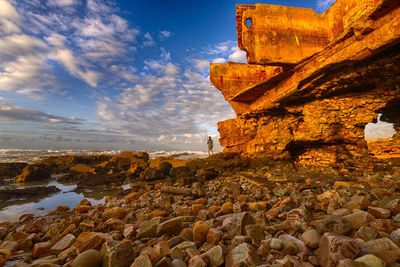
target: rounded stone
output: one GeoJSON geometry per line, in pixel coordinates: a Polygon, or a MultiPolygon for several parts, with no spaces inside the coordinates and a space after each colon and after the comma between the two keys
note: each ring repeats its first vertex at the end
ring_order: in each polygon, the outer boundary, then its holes
{"type": "Polygon", "coordinates": [[[173,261],[172,259],[171,266],[174,267],[187,267],[187,264],[183,261],[179,259],[174,259],[173,261]]]}
{"type": "Polygon", "coordinates": [[[355,260],[356,262],[360,262],[364,263],[368,266],[373,267],[385,267],[386,265],[386,263],[382,260],[376,256],[371,254],[367,254],[363,256],[356,259],[355,260]]]}
{"type": "Polygon", "coordinates": [[[100,252],[96,250],[92,249],[90,249],[78,255],[74,260],[72,264],[72,267],[97,267],[101,266],[102,262],[102,258],[100,252]]]}

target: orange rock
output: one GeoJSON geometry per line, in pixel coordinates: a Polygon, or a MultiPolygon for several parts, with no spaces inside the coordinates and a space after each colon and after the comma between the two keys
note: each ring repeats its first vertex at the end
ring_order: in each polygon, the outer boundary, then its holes
{"type": "Polygon", "coordinates": [[[8,250],[4,249],[0,249],[0,266],[4,266],[5,262],[8,260],[11,255],[11,254],[8,250]]]}
{"type": "Polygon", "coordinates": [[[89,211],[92,207],[87,205],[77,205],[75,208],[75,210],[79,213],[85,213],[89,211]]]}
{"type": "Polygon", "coordinates": [[[197,214],[198,214],[199,211],[205,208],[204,204],[194,204],[194,206],[193,204],[191,208],[192,214],[196,215],[197,214]]]}
{"type": "Polygon", "coordinates": [[[38,258],[46,256],[50,254],[50,250],[52,246],[51,242],[47,241],[48,242],[44,242],[36,243],[33,247],[32,251],[32,255],[34,258],[38,258]]]}
{"type": "Polygon", "coordinates": [[[249,204],[249,209],[253,211],[254,210],[265,210],[267,206],[267,202],[263,201],[259,202],[253,202],[249,204]]]}
{"type": "MultiPolygon", "coordinates": [[[[377,118],[376,110],[381,110],[387,122],[395,122],[395,128],[399,130],[397,115],[393,115],[394,104],[400,96],[400,70],[394,67],[397,63],[400,56],[399,50],[393,51],[389,48],[396,46],[400,37],[400,29],[397,22],[400,17],[400,12],[396,5],[382,6],[381,1],[362,0],[358,1],[337,0],[335,4],[321,15],[309,9],[260,4],[254,5],[237,5],[236,10],[237,35],[239,49],[246,51],[248,64],[236,63],[210,64],[210,80],[222,93],[237,114],[236,118],[217,123],[220,134],[220,144],[225,147],[224,151],[253,156],[270,157],[274,159],[290,159],[297,165],[303,165],[311,169],[326,168],[334,168],[343,173],[355,172],[364,174],[373,172],[373,162],[371,156],[385,158],[394,157],[400,155],[400,142],[365,142],[364,126],[377,118]],[[387,73],[392,73],[394,78],[387,78],[387,73]]],[[[400,134],[396,134],[394,139],[399,140],[400,134]]]]}
{"type": "Polygon", "coordinates": [[[221,232],[218,230],[214,228],[210,228],[208,232],[207,231],[206,239],[207,243],[216,245],[220,240],[221,238],[221,232]]]}
{"type": "Polygon", "coordinates": [[[213,213],[217,212],[220,208],[217,206],[213,205],[209,207],[209,211],[212,213],[213,213]]]}
{"type": "Polygon", "coordinates": [[[233,206],[232,202],[227,202],[225,203],[221,206],[221,207],[220,211],[225,214],[228,214],[233,212],[233,206]]]}
{"type": "Polygon", "coordinates": [[[114,207],[109,209],[108,209],[103,212],[102,217],[105,219],[115,218],[119,219],[123,219],[127,213],[125,209],[121,207],[114,207]]]}
{"type": "Polygon", "coordinates": [[[152,211],[148,214],[150,218],[159,217],[164,217],[168,215],[168,212],[164,210],[155,210],[153,211],[152,211]]]}
{"type": "Polygon", "coordinates": [[[195,204],[201,204],[205,205],[207,203],[207,199],[205,198],[200,198],[195,200],[195,204]]]}
{"type": "Polygon", "coordinates": [[[130,203],[136,200],[140,195],[140,194],[136,192],[133,192],[125,196],[125,200],[129,203],[130,203]]]}
{"type": "Polygon", "coordinates": [[[201,244],[205,242],[207,234],[210,228],[210,226],[205,223],[201,221],[197,221],[199,222],[196,222],[193,228],[193,241],[198,243],[201,244]]]}

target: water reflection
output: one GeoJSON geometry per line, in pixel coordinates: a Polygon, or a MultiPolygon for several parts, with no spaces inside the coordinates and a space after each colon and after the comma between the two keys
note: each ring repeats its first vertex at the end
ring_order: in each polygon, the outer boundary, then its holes
{"type": "Polygon", "coordinates": [[[121,187],[107,189],[100,187],[82,191],[77,189],[75,184],[61,184],[55,181],[49,181],[51,182],[39,183],[27,183],[23,185],[9,184],[0,188],[21,188],[36,185],[40,185],[55,186],[61,190],[61,191],[50,196],[36,196],[21,200],[13,200],[7,203],[4,203],[0,211],[0,222],[5,221],[16,221],[22,214],[31,213],[37,215],[44,215],[50,210],[55,210],[60,205],[65,205],[72,208],[78,204],[83,198],[87,198],[94,206],[100,203],[104,203],[105,195],[116,196],[124,189],[121,187]],[[39,208],[45,208],[40,210],[39,208]]]}

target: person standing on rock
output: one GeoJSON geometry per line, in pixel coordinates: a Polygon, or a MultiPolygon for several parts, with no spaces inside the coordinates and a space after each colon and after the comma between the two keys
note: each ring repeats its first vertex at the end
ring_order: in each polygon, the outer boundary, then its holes
{"type": "Polygon", "coordinates": [[[213,149],[212,151],[213,147],[213,139],[212,141],[211,136],[208,136],[207,144],[208,146],[208,154],[210,157],[210,153],[213,154],[213,149]]]}

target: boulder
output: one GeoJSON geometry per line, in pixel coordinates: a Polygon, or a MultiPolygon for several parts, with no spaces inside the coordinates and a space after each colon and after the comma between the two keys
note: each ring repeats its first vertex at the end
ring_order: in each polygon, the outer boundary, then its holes
{"type": "Polygon", "coordinates": [[[50,179],[50,175],[51,175],[50,171],[44,167],[40,165],[27,165],[22,171],[19,175],[15,177],[14,181],[17,182],[22,182],[37,181],[50,179]]]}
{"type": "Polygon", "coordinates": [[[218,171],[217,171],[213,168],[201,168],[197,170],[196,174],[198,179],[203,180],[210,180],[216,178],[218,175],[218,171]]]}
{"type": "Polygon", "coordinates": [[[0,179],[2,179],[7,178],[5,179],[13,178],[21,173],[24,168],[28,165],[27,163],[17,162],[13,163],[0,163],[0,179]]]}
{"type": "Polygon", "coordinates": [[[179,166],[177,167],[172,167],[170,170],[169,175],[174,178],[183,178],[192,177],[191,172],[190,174],[190,169],[186,166],[179,166]]]}
{"type": "Polygon", "coordinates": [[[157,217],[147,221],[145,221],[140,224],[137,233],[136,238],[140,239],[142,238],[155,237],[157,234],[157,228],[161,223],[166,221],[168,219],[166,218],[161,217],[157,217]]]}
{"type": "Polygon", "coordinates": [[[104,242],[109,241],[113,239],[110,234],[95,232],[82,232],[77,238],[75,243],[75,247],[77,248],[79,252],[82,252],[87,250],[92,249],[100,250],[104,242]]]}
{"type": "Polygon", "coordinates": [[[161,180],[165,178],[165,174],[156,168],[148,167],[150,168],[145,169],[140,175],[140,179],[147,181],[161,180]]]}

